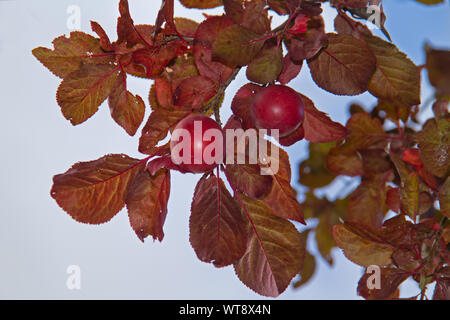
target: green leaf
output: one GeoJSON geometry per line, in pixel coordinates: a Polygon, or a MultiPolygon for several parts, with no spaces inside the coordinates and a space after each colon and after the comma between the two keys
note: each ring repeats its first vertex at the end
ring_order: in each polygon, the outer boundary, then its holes
{"type": "Polygon", "coordinates": [[[365,36],[364,38],[370,48],[376,57],[376,68],[375,72],[370,80],[368,89],[370,93],[379,98],[394,101],[405,106],[411,106],[420,104],[420,69],[403,53],[398,50],[394,45],[375,36],[365,36]]]}
{"type": "Polygon", "coordinates": [[[85,64],[78,70],[68,75],[61,83],[57,91],[57,101],[65,118],[69,120],[74,125],[81,124],[97,112],[98,108],[102,103],[118,85],[119,77],[119,68],[109,64],[103,64],[99,65],[91,64],[85,64]]]}
{"type": "Polygon", "coordinates": [[[450,118],[445,118],[437,121],[434,119],[429,119],[424,125],[421,132],[418,133],[419,153],[425,168],[433,174],[442,178],[449,174],[450,160],[449,161],[450,138],[450,118]]]}
{"type": "Polygon", "coordinates": [[[259,36],[254,32],[238,25],[231,25],[219,33],[217,38],[213,45],[213,59],[215,58],[229,65],[234,66],[234,65],[243,66],[249,64],[262,48],[264,41],[251,41],[256,40],[259,36]]]}
{"type": "Polygon", "coordinates": [[[163,169],[159,171],[153,176],[146,170],[140,172],[131,184],[129,188],[125,199],[131,226],[142,243],[146,237],[151,235],[154,240],[162,241],[164,236],[163,227],[167,213],[167,205],[170,193],[170,170],[163,169]]]}
{"type": "Polygon", "coordinates": [[[60,78],[64,78],[73,72],[79,69],[82,63],[92,63],[96,64],[109,63],[113,61],[113,56],[94,57],[93,55],[101,55],[105,53],[100,46],[100,42],[99,39],[85,33],[77,31],[70,32],[70,37],[61,36],[53,40],[54,50],[42,47],[35,48],[32,52],[35,57],[46,67],[53,73],[60,78]]]}
{"type": "Polygon", "coordinates": [[[270,83],[276,80],[279,75],[283,67],[282,58],[283,60],[281,47],[278,48],[274,46],[275,47],[263,48],[259,53],[254,59],[248,66],[246,70],[246,75],[249,80],[257,83],[264,84],[270,83]]]}
{"type": "Polygon", "coordinates": [[[336,34],[332,33],[327,35],[329,40],[328,47],[323,49],[317,56],[309,60],[308,63],[314,82],[320,87],[325,90],[338,95],[356,95],[367,91],[369,81],[375,71],[376,59],[369,47],[362,41],[350,35],[344,34],[336,34]]]}
{"type": "Polygon", "coordinates": [[[239,205],[226,188],[222,180],[214,175],[204,175],[199,181],[196,187],[191,207],[190,225],[190,242],[200,260],[208,263],[212,262],[215,267],[223,267],[231,264],[240,259],[246,250],[247,236],[247,223],[246,218],[242,213],[239,205]]]}
{"type": "Polygon", "coordinates": [[[374,241],[371,239],[364,238],[354,233],[344,225],[335,225],[333,228],[333,236],[336,243],[344,252],[346,257],[353,262],[361,266],[367,267],[371,265],[384,266],[391,264],[391,256],[394,250],[394,247],[384,243],[374,241]]]}
{"type": "Polygon", "coordinates": [[[303,185],[312,188],[320,188],[325,186],[331,183],[335,178],[334,174],[330,173],[326,167],[326,157],[330,150],[334,147],[335,143],[309,143],[309,157],[305,160],[300,163],[299,170],[299,182],[303,185]]]}
{"type": "Polygon", "coordinates": [[[293,224],[286,220],[275,216],[267,206],[261,201],[249,198],[241,194],[239,196],[242,208],[250,220],[249,229],[251,233],[247,245],[247,250],[241,259],[234,264],[236,274],[243,283],[255,292],[264,296],[275,297],[279,296],[288,286],[295,275],[299,273],[302,267],[305,253],[305,247],[304,240],[293,224]]]}
{"type": "Polygon", "coordinates": [[[100,224],[108,221],[120,211],[125,204],[124,199],[130,184],[136,176],[144,168],[145,163],[122,154],[111,154],[94,161],[76,163],[72,168],[62,174],[53,176],[53,185],[51,191],[51,196],[55,199],[59,206],[63,209],[75,220],[83,223],[96,224],[100,224]]]}

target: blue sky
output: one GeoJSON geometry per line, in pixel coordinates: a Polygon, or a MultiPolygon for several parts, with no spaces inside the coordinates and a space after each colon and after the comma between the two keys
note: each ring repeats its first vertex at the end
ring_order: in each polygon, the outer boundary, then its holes
{"type": "MultiPolygon", "coordinates": [[[[162,243],[149,240],[142,244],[130,228],[126,212],[122,211],[108,223],[100,226],[90,226],[77,223],[62,211],[50,197],[51,178],[54,174],[64,172],[75,162],[96,159],[108,153],[125,153],[135,157],[142,157],[137,151],[138,136],[129,138],[110,118],[108,107],[104,103],[96,115],[80,126],[72,127],[61,115],[55,100],[55,93],[60,80],[47,71],[31,56],[31,50],[38,46],[50,46],[52,38],[71,31],[66,26],[68,5],[78,5],[81,10],[81,31],[90,32],[89,20],[98,20],[114,40],[117,14],[117,1],[64,0],[60,1],[41,0],[37,1],[12,0],[0,2],[0,59],[2,67],[1,85],[3,122],[0,128],[2,143],[0,194],[3,205],[0,215],[0,298],[71,298],[224,299],[254,299],[261,298],[240,283],[231,267],[217,269],[198,260],[188,242],[188,222],[190,202],[198,176],[174,174],[168,215],[164,229],[166,236],[162,243]],[[82,289],[73,291],[66,289],[66,270],[69,265],[79,265],[82,273],[82,289]]],[[[443,5],[428,7],[411,0],[384,0],[384,6],[388,19],[386,25],[395,44],[417,64],[424,64],[423,46],[426,41],[435,46],[450,48],[450,7],[447,0],[443,5]]],[[[356,283],[361,274],[361,269],[344,258],[339,249],[334,251],[335,265],[331,269],[319,257],[317,273],[312,281],[300,290],[289,289],[279,298],[286,299],[356,299],[356,283]]],[[[338,97],[323,91],[312,82],[308,68],[304,67],[300,75],[290,85],[313,100],[319,109],[328,113],[336,121],[344,123],[348,117],[347,106],[356,101],[368,107],[376,101],[368,94],[352,97],[338,97]]],[[[131,13],[136,23],[153,23],[160,1],[130,0],[131,13]]],[[[295,168],[299,161],[307,157],[306,143],[302,142],[288,149],[294,170],[293,181],[298,178],[295,168]]],[[[236,80],[228,89],[221,117],[228,118],[230,101],[237,89],[246,82],[242,71],[236,80]]],[[[130,78],[129,87],[146,99],[150,82],[130,78]]],[[[175,14],[200,21],[202,10],[185,10],[177,5],[175,14]]],[[[402,294],[416,294],[415,283],[408,283],[402,287],[402,294]]],[[[424,76],[422,95],[425,100],[433,93],[424,76]]],[[[328,31],[332,31],[333,12],[327,8],[325,14],[328,31]]],[[[340,185],[336,185],[325,193],[332,196],[340,185]]],[[[431,116],[426,111],[424,117],[431,116]]]]}

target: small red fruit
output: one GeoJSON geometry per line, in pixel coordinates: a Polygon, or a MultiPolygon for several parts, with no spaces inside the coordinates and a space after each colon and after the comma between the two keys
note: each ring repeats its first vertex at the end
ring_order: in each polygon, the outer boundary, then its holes
{"type": "Polygon", "coordinates": [[[223,130],[217,122],[210,118],[203,115],[192,115],[180,121],[177,125],[172,134],[170,143],[171,157],[173,162],[181,169],[188,172],[197,173],[201,173],[209,171],[215,168],[223,159],[223,130]]]}
{"type": "Polygon", "coordinates": [[[302,123],[304,119],[304,104],[299,94],[294,90],[289,87],[282,85],[271,85],[262,89],[256,93],[252,101],[251,108],[252,117],[257,127],[261,129],[278,129],[280,138],[286,136],[294,132],[302,123]]]}

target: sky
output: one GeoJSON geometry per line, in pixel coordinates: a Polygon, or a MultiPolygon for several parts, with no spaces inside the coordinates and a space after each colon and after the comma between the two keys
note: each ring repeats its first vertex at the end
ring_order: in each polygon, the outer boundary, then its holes
{"type": "MultiPolygon", "coordinates": [[[[116,0],[52,0],[0,0],[0,62],[2,73],[0,80],[2,123],[0,127],[1,147],[0,166],[2,173],[0,184],[0,198],[3,204],[0,213],[0,299],[263,299],[245,286],[236,277],[232,267],[217,269],[210,265],[199,261],[189,243],[188,221],[193,189],[200,176],[176,173],[172,175],[172,186],[163,242],[154,242],[150,239],[140,242],[129,225],[125,209],[106,224],[94,226],[77,223],[59,208],[50,195],[53,175],[64,172],[75,162],[93,160],[109,153],[124,153],[137,158],[144,157],[137,152],[139,134],[131,138],[111,119],[108,106],[105,102],[96,114],[82,125],[74,127],[63,117],[54,97],[60,80],[44,68],[31,54],[32,49],[39,46],[51,47],[51,41],[57,36],[70,33],[67,22],[70,15],[68,8],[74,5],[81,9],[81,31],[90,33],[89,20],[99,21],[111,38],[115,40],[115,25],[118,12],[116,0]],[[68,266],[79,266],[81,273],[81,289],[70,290],[67,286],[68,266]]],[[[423,47],[426,42],[436,47],[450,48],[450,8],[448,0],[442,5],[427,7],[412,0],[384,0],[384,7],[387,14],[386,26],[395,44],[418,65],[425,62],[423,47]]],[[[319,257],[315,277],[299,290],[288,288],[279,299],[359,299],[355,288],[363,270],[346,259],[338,248],[332,252],[335,259],[334,267],[330,267],[319,257]]],[[[329,114],[332,119],[345,124],[348,114],[348,104],[358,102],[369,108],[376,101],[369,93],[353,97],[338,97],[324,91],[313,84],[308,68],[304,66],[299,77],[289,83],[293,88],[311,98],[319,109],[329,114]]],[[[129,0],[131,13],[136,24],[152,24],[155,20],[160,0],[129,0]]],[[[293,182],[298,180],[297,166],[299,162],[307,157],[307,143],[301,142],[287,149],[293,169],[293,182]]],[[[242,71],[227,90],[221,114],[223,120],[229,117],[231,99],[240,86],[246,83],[245,75],[242,71]]],[[[151,82],[129,77],[129,88],[146,100],[151,82]]],[[[217,10],[188,10],[176,4],[175,15],[202,21],[202,13],[215,14],[217,10]]],[[[415,295],[418,291],[416,283],[408,282],[401,286],[401,296],[415,295]]],[[[333,32],[333,10],[326,8],[324,13],[327,31],[333,32]]],[[[424,72],[422,96],[424,102],[433,94],[424,72]]],[[[332,198],[340,187],[338,183],[330,188],[318,192],[332,198]]],[[[431,112],[425,111],[421,117],[429,117],[431,112]]],[[[299,200],[304,189],[294,184],[300,192],[299,200]]],[[[273,18],[274,26],[283,20],[273,18]]],[[[147,101],[146,117],[150,114],[147,101]]],[[[311,249],[316,254],[315,245],[311,249]]]]}

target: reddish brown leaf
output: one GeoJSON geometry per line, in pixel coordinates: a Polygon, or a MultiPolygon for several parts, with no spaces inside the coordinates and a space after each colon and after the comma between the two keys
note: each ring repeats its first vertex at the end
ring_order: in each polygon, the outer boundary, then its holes
{"type": "Polygon", "coordinates": [[[345,143],[342,147],[342,151],[359,150],[366,149],[371,146],[381,141],[385,141],[384,136],[384,130],[380,121],[376,118],[371,118],[367,113],[359,112],[351,116],[346,125],[346,127],[349,132],[348,136],[346,138],[345,143]]]}
{"type": "Polygon", "coordinates": [[[110,40],[105,31],[101,26],[101,25],[94,21],[91,21],[91,29],[99,36],[100,40],[100,45],[103,50],[108,51],[114,51],[114,48],[110,41],[110,40]]]}
{"type": "Polygon", "coordinates": [[[214,8],[222,5],[222,1],[220,0],[180,0],[181,4],[186,7],[189,8],[205,9],[214,8]]]}
{"type": "Polygon", "coordinates": [[[110,109],[112,118],[132,137],[136,132],[143,120],[145,112],[145,103],[139,95],[134,95],[126,89],[126,81],[125,74],[121,74],[123,78],[119,85],[113,90],[108,99],[110,109]]]}
{"type": "Polygon", "coordinates": [[[117,85],[120,80],[119,73],[119,68],[112,65],[99,65],[87,64],[82,66],[79,70],[72,73],[62,81],[57,91],[57,101],[65,118],[69,120],[74,126],[84,122],[94,114],[102,103],[110,94],[117,85]]]}
{"type": "Polygon", "coordinates": [[[61,36],[53,40],[54,50],[42,47],[35,48],[32,52],[35,57],[54,74],[60,78],[64,78],[73,72],[78,70],[82,63],[90,63],[99,64],[113,62],[113,56],[104,57],[104,56],[97,57],[94,55],[103,55],[104,52],[100,46],[100,40],[82,32],[75,31],[70,33],[70,37],[61,36]]]}
{"type": "Polygon", "coordinates": [[[234,267],[237,275],[242,282],[251,289],[260,294],[266,296],[275,297],[281,294],[288,286],[294,276],[299,273],[302,267],[305,253],[305,248],[304,239],[296,229],[293,224],[286,220],[275,216],[267,206],[261,201],[249,198],[242,194],[239,194],[239,201],[245,213],[251,221],[249,228],[251,233],[247,245],[247,250],[241,259],[235,263],[234,267]]]}
{"type": "Polygon", "coordinates": [[[303,59],[300,63],[297,64],[292,61],[289,53],[287,53],[284,57],[282,63],[282,68],[281,72],[276,80],[282,84],[286,84],[288,83],[296,77],[300,72],[302,68],[303,63],[303,59]]]}
{"type": "Polygon", "coordinates": [[[305,118],[303,124],[305,139],[311,142],[316,143],[325,142],[329,142],[342,139],[347,135],[347,131],[345,127],[338,123],[331,120],[328,115],[316,109],[312,101],[308,97],[301,95],[305,108],[305,118]]]}
{"type": "Polygon", "coordinates": [[[153,110],[148,119],[147,122],[142,130],[142,134],[139,141],[139,152],[152,155],[158,150],[157,144],[166,137],[170,130],[174,129],[177,123],[187,116],[191,114],[191,111],[173,110],[161,109],[153,110]]]}
{"type": "Polygon", "coordinates": [[[333,147],[328,154],[326,159],[326,163],[327,169],[331,172],[336,175],[359,176],[364,174],[363,163],[361,157],[358,153],[354,151],[350,152],[342,152],[339,147],[333,147]]]}
{"type": "Polygon", "coordinates": [[[392,44],[377,37],[373,36],[366,36],[365,40],[371,50],[376,58],[376,69],[369,83],[368,91],[378,98],[392,100],[398,102],[406,106],[416,105],[420,104],[420,69],[392,44]]]}
{"type": "Polygon", "coordinates": [[[294,132],[287,136],[282,137],[279,139],[279,143],[284,146],[290,146],[303,139],[305,134],[304,131],[303,125],[300,125],[294,132]]]}
{"type": "Polygon", "coordinates": [[[271,174],[273,178],[273,182],[270,191],[263,200],[266,205],[272,209],[272,213],[282,218],[294,220],[305,224],[302,210],[297,198],[297,194],[291,185],[291,168],[288,154],[283,150],[277,147],[273,144],[270,144],[270,148],[266,149],[271,153],[265,155],[268,162],[267,173],[271,174]],[[278,157],[274,151],[276,147],[278,150],[278,157]]]}
{"type": "Polygon", "coordinates": [[[439,191],[439,197],[440,207],[442,214],[449,218],[450,218],[450,177],[447,177],[447,178],[444,183],[441,187],[439,191]]]}
{"type": "Polygon", "coordinates": [[[131,225],[139,239],[143,242],[145,238],[151,235],[154,240],[162,241],[164,236],[163,227],[167,213],[167,204],[170,193],[170,170],[162,170],[152,177],[147,171],[141,171],[133,181],[130,186],[125,200],[131,225]]]}
{"type": "Polygon", "coordinates": [[[291,59],[294,63],[299,64],[305,59],[310,59],[317,55],[322,48],[328,44],[328,38],[324,31],[324,21],[322,16],[311,16],[308,25],[308,29],[306,34],[302,35],[300,39],[290,37],[289,41],[285,39],[285,42],[291,59]]]}
{"type": "Polygon", "coordinates": [[[381,227],[384,216],[387,210],[385,205],[386,199],[386,183],[391,175],[387,174],[380,174],[373,176],[369,179],[363,179],[360,185],[350,195],[348,207],[348,220],[361,222],[376,227],[381,227]]]}
{"type": "Polygon", "coordinates": [[[300,279],[299,280],[294,282],[293,285],[294,288],[298,288],[309,282],[312,277],[313,277],[316,270],[316,261],[315,256],[310,253],[306,250],[305,255],[304,265],[299,275],[300,279]]]}
{"type": "Polygon", "coordinates": [[[134,52],[132,57],[134,62],[141,65],[145,67],[146,76],[149,78],[154,78],[160,74],[169,63],[182,53],[186,51],[186,46],[181,40],[172,41],[155,49],[142,49],[134,52]]]}
{"type": "Polygon", "coordinates": [[[270,19],[269,21],[267,10],[265,10],[266,0],[253,0],[249,1],[233,0],[223,0],[224,7],[226,14],[233,22],[246,28],[258,34],[263,34],[270,31],[270,19]]]}
{"type": "Polygon", "coordinates": [[[212,51],[213,45],[219,33],[232,24],[231,20],[225,16],[214,16],[208,18],[200,24],[197,30],[194,41],[194,46],[193,50],[196,64],[201,75],[205,76],[213,80],[217,83],[225,82],[230,76],[232,72],[232,68],[230,68],[221,63],[212,60],[212,51]]]}
{"type": "Polygon", "coordinates": [[[219,33],[213,45],[213,59],[223,62],[229,66],[233,67],[236,66],[244,66],[250,63],[261,49],[263,45],[263,41],[255,41],[259,36],[258,34],[239,25],[234,24],[219,32],[219,33]]]}
{"type": "Polygon", "coordinates": [[[380,285],[379,289],[375,288],[371,288],[372,282],[370,278],[373,273],[367,273],[366,271],[359,281],[357,291],[358,295],[368,300],[382,300],[387,299],[393,295],[396,291],[399,285],[410,276],[406,273],[401,271],[401,270],[393,268],[380,268],[380,285]]]}
{"type": "Polygon", "coordinates": [[[319,87],[332,93],[339,95],[356,95],[367,91],[369,82],[375,69],[376,63],[376,59],[374,55],[367,45],[362,41],[350,35],[342,34],[328,34],[329,43],[327,48],[323,49],[316,57],[308,61],[309,68],[313,79],[319,87]]]}
{"type": "Polygon", "coordinates": [[[429,119],[424,125],[421,132],[418,135],[418,139],[420,156],[426,169],[435,175],[442,178],[448,175],[450,168],[449,154],[450,146],[450,119],[441,119],[437,121],[434,119],[429,119]]]}
{"type": "Polygon", "coordinates": [[[393,188],[389,187],[386,194],[386,204],[389,209],[397,213],[401,212],[400,211],[400,199],[399,188],[393,188]]]}
{"type": "Polygon", "coordinates": [[[413,219],[415,219],[416,215],[419,214],[419,183],[418,176],[417,172],[410,172],[407,168],[405,163],[396,155],[392,153],[391,155],[391,159],[395,166],[400,177],[401,181],[401,185],[399,190],[400,200],[400,209],[401,213],[409,216],[413,219]]]}
{"type": "Polygon", "coordinates": [[[267,194],[271,188],[272,184],[272,177],[269,175],[262,175],[260,166],[257,164],[250,164],[246,163],[244,164],[228,164],[225,169],[228,178],[233,186],[238,190],[253,198],[260,198],[267,194]]]}
{"type": "Polygon", "coordinates": [[[121,210],[125,204],[124,199],[130,184],[139,171],[143,170],[145,163],[122,154],[111,154],[94,161],[77,163],[70,169],[63,174],[53,176],[53,185],[51,191],[51,196],[57,201],[58,205],[76,220],[83,223],[96,224],[107,222],[121,210]]]}
{"type": "Polygon", "coordinates": [[[243,215],[238,204],[228,191],[225,186],[222,180],[214,175],[204,175],[197,184],[194,195],[191,207],[190,226],[190,242],[200,260],[208,263],[212,262],[217,267],[221,267],[229,265],[240,259],[246,250],[247,234],[247,228],[246,219],[243,215]]]}
{"type": "Polygon", "coordinates": [[[246,70],[246,75],[249,80],[257,83],[264,84],[270,83],[275,81],[280,74],[282,67],[282,51],[281,47],[272,46],[272,47],[267,46],[263,48],[248,66],[246,70]]]}
{"type": "Polygon", "coordinates": [[[198,23],[192,20],[184,18],[174,18],[174,21],[176,29],[181,35],[188,37],[195,37],[196,32],[199,25],[198,23]]]}
{"type": "Polygon", "coordinates": [[[367,267],[371,265],[386,266],[391,263],[391,256],[395,248],[387,244],[374,241],[371,239],[364,238],[352,232],[344,225],[335,225],[333,228],[333,236],[336,243],[343,250],[346,257],[353,262],[359,265],[367,267]]]}
{"type": "Polygon", "coordinates": [[[194,77],[187,78],[181,81],[179,85],[175,88],[174,92],[173,97],[174,104],[183,108],[189,109],[190,108],[195,109],[199,109],[203,107],[206,102],[215,96],[217,92],[217,88],[215,83],[210,79],[203,76],[192,76],[194,77]]]}
{"type": "Polygon", "coordinates": [[[448,101],[450,98],[450,66],[450,50],[438,50],[427,45],[425,46],[426,56],[426,66],[430,83],[436,88],[436,92],[437,96],[448,101]]]}

